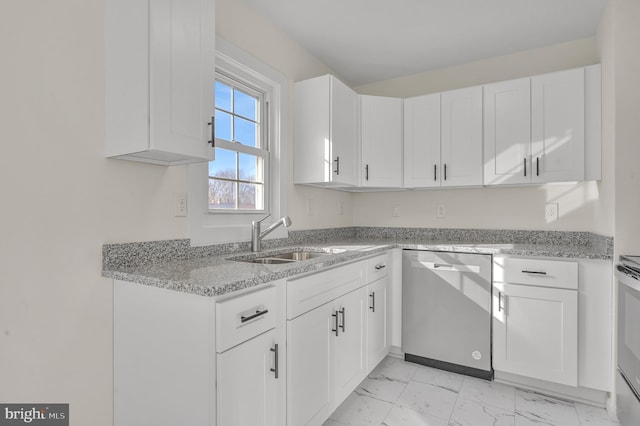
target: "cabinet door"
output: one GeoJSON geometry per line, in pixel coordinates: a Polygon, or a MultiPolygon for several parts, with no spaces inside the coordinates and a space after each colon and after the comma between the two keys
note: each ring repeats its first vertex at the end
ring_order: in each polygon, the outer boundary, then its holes
{"type": "Polygon", "coordinates": [[[440,103],[440,93],[412,98],[405,99],[404,104],[404,186],[410,188],[440,186],[442,173],[440,162],[440,128],[441,124],[440,103]]]}
{"type": "MultiPolygon", "coordinates": [[[[275,330],[273,329],[234,347],[218,355],[217,370],[217,377],[218,425],[239,425],[278,426],[276,418],[277,410],[277,392],[275,372],[270,370],[276,368],[275,345],[275,330]]],[[[277,350],[284,349],[284,345],[280,344],[277,350]]]]}
{"type": "Polygon", "coordinates": [[[353,186],[359,183],[360,156],[359,117],[359,98],[357,94],[334,76],[326,75],[295,83],[295,104],[294,131],[295,146],[294,183],[333,186],[353,186]]]}
{"type": "Polygon", "coordinates": [[[529,183],[531,179],[531,169],[530,158],[531,136],[530,78],[524,78],[484,86],[484,185],[516,184],[529,183]]]}
{"type": "Polygon", "coordinates": [[[331,172],[332,182],[352,186],[358,185],[359,181],[360,146],[359,105],[359,95],[333,76],[332,78],[331,107],[331,133],[332,167],[331,172]]]}
{"type": "Polygon", "coordinates": [[[573,181],[579,181],[584,180],[585,150],[585,123],[584,68],[579,68],[545,75],[532,77],[532,164],[534,173],[532,177],[532,182],[573,181]]]}
{"type": "Polygon", "coordinates": [[[493,299],[493,365],[496,370],[573,386],[577,386],[577,338],[578,334],[577,323],[577,291],[521,285],[494,283],[493,299]]]}
{"type": "Polygon", "coordinates": [[[441,93],[441,112],[442,116],[441,141],[441,148],[442,186],[465,186],[482,185],[483,172],[482,121],[482,87],[474,87],[441,93]]]}
{"type": "Polygon", "coordinates": [[[361,103],[362,177],[361,181],[363,187],[402,187],[402,99],[372,96],[361,96],[361,103]]]}
{"type": "Polygon", "coordinates": [[[335,401],[341,402],[351,393],[366,376],[365,343],[365,306],[366,290],[362,288],[351,292],[337,299],[334,306],[338,314],[338,335],[334,336],[335,342],[335,350],[333,358],[335,369],[335,401]]]}
{"type": "Polygon", "coordinates": [[[329,417],[334,408],[332,405],[334,376],[332,355],[335,335],[332,331],[335,327],[333,302],[330,302],[287,322],[287,425],[296,425],[319,424],[329,417]]]}
{"type": "Polygon", "coordinates": [[[388,312],[387,305],[388,301],[389,275],[374,282],[367,287],[368,300],[367,311],[367,371],[370,371],[378,365],[389,352],[389,343],[387,331],[387,320],[388,312]]]}

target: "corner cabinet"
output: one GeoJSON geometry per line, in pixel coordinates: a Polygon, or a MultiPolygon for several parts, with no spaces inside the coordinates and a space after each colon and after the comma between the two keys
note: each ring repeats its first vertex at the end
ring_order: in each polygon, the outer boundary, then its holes
{"type": "Polygon", "coordinates": [[[361,103],[361,148],[362,152],[361,187],[398,188],[402,186],[402,144],[403,140],[402,135],[402,99],[396,98],[361,95],[360,99],[361,103]]]}
{"type": "Polygon", "coordinates": [[[212,160],[215,152],[209,143],[213,131],[212,118],[214,106],[215,52],[215,0],[110,0],[105,3],[106,82],[105,156],[164,165],[182,164],[212,160]]]}
{"type": "Polygon", "coordinates": [[[360,141],[359,95],[334,76],[325,75],[315,78],[295,83],[294,134],[295,147],[294,176],[294,183],[331,187],[349,187],[359,185],[360,141]]]}

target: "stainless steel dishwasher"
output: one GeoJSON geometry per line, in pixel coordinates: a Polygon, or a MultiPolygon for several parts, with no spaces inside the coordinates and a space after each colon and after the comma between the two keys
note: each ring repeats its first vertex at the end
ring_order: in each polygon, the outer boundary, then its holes
{"type": "Polygon", "coordinates": [[[405,360],[445,370],[489,380],[493,378],[491,359],[491,270],[492,260],[491,255],[411,250],[403,250],[403,292],[402,349],[405,354],[405,360]]]}

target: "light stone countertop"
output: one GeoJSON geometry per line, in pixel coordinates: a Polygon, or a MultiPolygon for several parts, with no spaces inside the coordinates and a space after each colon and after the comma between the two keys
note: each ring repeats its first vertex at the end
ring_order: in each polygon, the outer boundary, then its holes
{"type": "MultiPolygon", "coordinates": [[[[320,243],[299,244],[264,250],[260,253],[240,252],[169,259],[126,265],[105,265],[102,275],[109,278],[210,297],[219,296],[273,281],[322,270],[333,266],[382,253],[393,248],[491,254],[499,254],[538,257],[598,259],[612,260],[611,251],[598,245],[551,243],[524,244],[445,242],[420,239],[376,238],[338,238],[320,243]],[[269,254],[285,253],[291,251],[326,251],[332,254],[307,260],[280,264],[258,264],[233,260],[235,258],[263,257],[269,254]]],[[[181,244],[187,240],[174,240],[181,244]]]]}

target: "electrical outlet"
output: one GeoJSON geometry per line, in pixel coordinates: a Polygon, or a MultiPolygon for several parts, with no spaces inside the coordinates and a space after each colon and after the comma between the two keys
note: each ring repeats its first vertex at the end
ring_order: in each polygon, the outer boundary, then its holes
{"type": "Polygon", "coordinates": [[[445,218],[446,216],[445,204],[438,204],[437,207],[437,218],[445,218]]]}
{"type": "Polygon", "coordinates": [[[174,213],[175,217],[187,217],[187,193],[176,193],[175,196],[174,213]]]}
{"type": "Polygon", "coordinates": [[[400,206],[396,204],[392,206],[392,217],[400,217],[400,206]]]}
{"type": "Polygon", "coordinates": [[[545,206],[545,221],[548,223],[559,220],[559,207],[558,203],[546,203],[545,206]]]}

